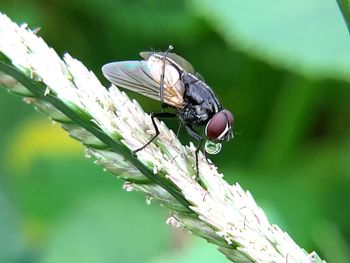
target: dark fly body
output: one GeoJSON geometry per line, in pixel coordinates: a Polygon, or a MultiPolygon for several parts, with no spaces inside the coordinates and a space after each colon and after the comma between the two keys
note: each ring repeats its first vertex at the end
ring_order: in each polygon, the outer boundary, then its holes
{"type": "Polygon", "coordinates": [[[198,153],[206,139],[218,143],[233,138],[233,124],[234,118],[230,111],[223,109],[218,99],[212,90],[195,71],[189,62],[174,53],[170,53],[170,48],[166,53],[143,52],[139,55],[145,60],[137,61],[124,61],[108,63],[102,67],[103,75],[116,86],[128,89],[161,102],[162,108],[174,108],[176,113],[167,112],[151,113],[152,122],[154,126],[156,133],[149,142],[139,149],[135,150],[135,152],[142,150],[154,140],[160,133],[154,119],[156,117],[179,117],[181,121],[191,136],[200,141],[196,151],[196,170],[198,179],[198,153]],[[195,129],[199,127],[204,127],[204,136],[195,129]]]}

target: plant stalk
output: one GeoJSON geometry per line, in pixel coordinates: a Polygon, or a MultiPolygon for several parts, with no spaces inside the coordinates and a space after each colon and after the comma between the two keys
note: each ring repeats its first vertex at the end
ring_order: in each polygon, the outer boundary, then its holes
{"type": "Polygon", "coordinates": [[[145,193],[147,201],[154,200],[168,208],[171,213],[167,223],[175,227],[180,227],[218,246],[219,250],[232,262],[323,262],[315,252],[308,253],[297,245],[289,236],[276,225],[270,224],[264,212],[257,204],[249,192],[242,189],[239,184],[229,185],[214,165],[208,164],[204,155],[199,153],[199,182],[194,178],[195,170],[194,145],[183,146],[174,133],[161,122],[157,124],[161,134],[157,139],[141,151],[134,155],[133,151],[146,143],[154,131],[150,116],[143,111],[136,101],[132,101],[116,87],[112,86],[108,89],[102,86],[94,74],[85,68],[83,64],[67,54],[62,59],[39,37],[25,25],[21,27],[14,23],[6,16],[0,13],[0,86],[25,97],[25,101],[30,103],[56,121],[73,137],[86,145],[88,156],[93,156],[104,169],[125,180],[124,189],[128,191],[136,190],[145,193]]]}

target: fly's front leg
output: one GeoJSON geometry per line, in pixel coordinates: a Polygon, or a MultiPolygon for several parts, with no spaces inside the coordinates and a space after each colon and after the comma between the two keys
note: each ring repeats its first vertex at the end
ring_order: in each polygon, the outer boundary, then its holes
{"type": "Polygon", "coordinates": [[[190,136],[191,136],[196,139],[196,140],[201,141],[204,139],[202,135],[201,135],[195,130],[194,129],[191,125],[187,124],[185,124],[185,127],[190,136]]]}
{"type": "Polygon", "coordinates": [[[144,146],[133,151],[135,153],[141,150],[142,150],[150,144],[160,133],[157,125],[154,118],[158,117],[171,118],[176,117],[176,114],[174,113],[163,112],[157,113],[153,113],[153,111],[150,115],[151,117],[152,123],[156,133],[151,139],[151,140],[147,142],[144,146]]]}
{"type": "Polygon", "coordinates": [[[213,165],[213,162],[208,158],[208,154],[204,149],[204,154],[207,162],[208,164],[213,165]]]}
{"type": "Polygon", "coordinates": [[[167,54],[174,48],[170,45],[164,55],[162,59],[163,60],[162,71],[160,81],[160,91],[161,107],[164,108],[166,107],[166,104],[164,102],[164,84],[165,74],[166,58],[167,54]]]}
{"type": "Polygon", "coordinates": [[[198,154],[202,147],[205,140],[204,137],[200,142],[196,149],[195,153],[196,161],[196,178],[194,179],[198,180],[199,178],[199,165],[198,154]]]}
{"type": "Polygon", "coordinates": [[[195,131],[193,127],[189,125],[187,125],[185,126],[189,134],[196,139],[200,141],[200,142],[197,147],[195,151],[196,167],[196,175],[195,179],[198,180],[199,178],[199,166],[198,162],[199,162],[198,158],[198,154],[203,145],[205,138],[199,134],[197,133],[199,132],[195,131]]]}

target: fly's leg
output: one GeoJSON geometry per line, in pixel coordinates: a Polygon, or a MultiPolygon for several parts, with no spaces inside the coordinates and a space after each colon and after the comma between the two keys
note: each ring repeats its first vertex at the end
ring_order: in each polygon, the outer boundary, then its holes
{"type": "Polygon", "coordinates": [[[204,138],[203,138],[198,145],[195,152],[196,162],[196,178],[194,179],[198,180],[199,178],[199,167],[198,154],[202,147],[205,140],[204,138]]]}
{"type": "Polygon", "coordinates": [[[208,164],[213,165],[213,162],[212,161],[208,159],[208,154],[205,150],[204,152],[205,158],[208,164]]]}
{"type": "Polygon", "coordinates": [[[160,91],[161,107],[164,108],[166,107],[166,104],[164,102],[164,82],[165,74],[166,58],[167,54],[174,48],[170,45],[164,55],[162,59],[163,61],[162,71],[160,81],[160,91]]]}
{"type": "Polygon", "coordinates": [[[195,130],[194,129],[191,125],[187,124],[186,123],[185,127],[190,136],[191,136],[197,140],[200,141],[204,140],[203,136],[202,136],[195,130]]]}
{"type": "Polygon", "coordinates": [[[152,112],[150,115],[151,117],[152,123],[156,133],[151,139],[151,140],[147,142],[144,146],[133,151],[135,153],[141,150],[142,150],[150,144],[160,133],[157,125],[154,119],[154,118],[158,117],[171,118],[176,117],[176,114],[174,113],[163,112],[155,113],[152,112]]]}
{"type": "Polygon", "coordinates": [[[196,175],[195,179],[198,180],[199,178],[199,166],[198,162],[199,162],[198,158],[198,154],[203,145],[204,141],[205,143],[205,138],[199,134],[197,133],[199,132],[195,131],[193,127],[187,124],[186,126],[185,126],[187,130],[190,135],[191,136],[200,141],[200,142],[197,147],[195,151],[196,165],[196,175]]]}
{"type": "Polygon", "coordinates": [[[179,134],[181,129],[183,125],[183,122],[181,121],[178,128],[177,133],[176,134],[178,138],[179,136],[179,134]]]}

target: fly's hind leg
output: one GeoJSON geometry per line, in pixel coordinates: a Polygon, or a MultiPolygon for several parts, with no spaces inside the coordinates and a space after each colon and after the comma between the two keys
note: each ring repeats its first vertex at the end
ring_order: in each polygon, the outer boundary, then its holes
{"type": "Polygon", "coordinates": [[[156,133],[145,145],[133,151],[135,153],[139,151],[144,149],[146,147],[151,143],[153,142],[156,137],[160,134],[158,127],[154,119],[154,118],[158,117],[171,118],[176,117],[176,114],[174,113],[163,112],[155,113],[152,112],[150,115],[151,117],[152,123],[156,133]]]}
{"type": "Polygon", "coordinates": [[[165,74],[166,58],[167,54],[174,48],[170,45],[168,48],[168,49],[164,54],[163,59],[162,57],[163,62],[162,71],[160,81],[160,92],[161,106],[163,110],[167,105],[164,102],[164,84],[165,74]]]}

